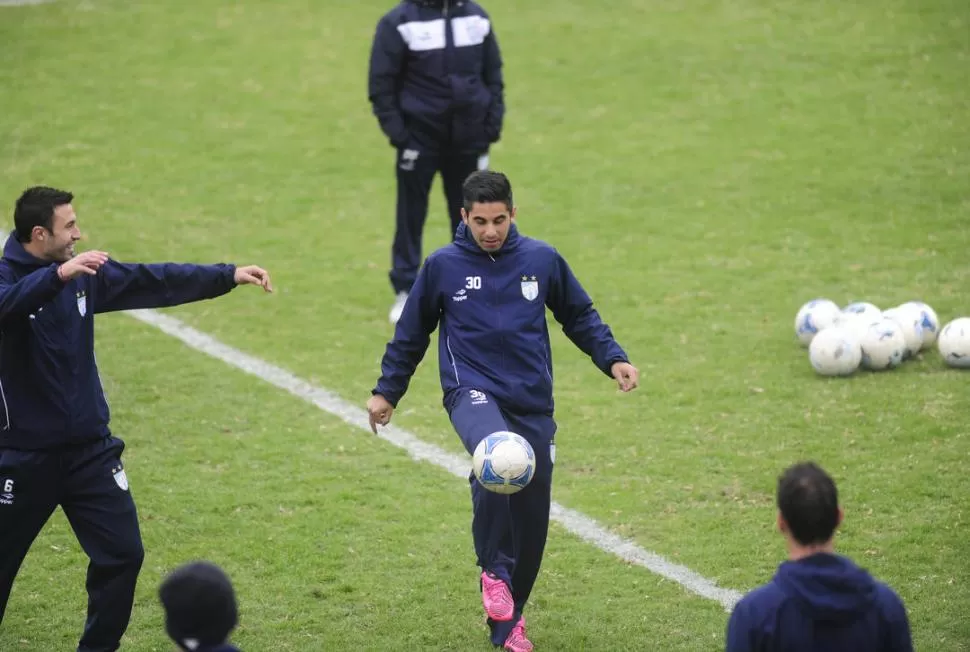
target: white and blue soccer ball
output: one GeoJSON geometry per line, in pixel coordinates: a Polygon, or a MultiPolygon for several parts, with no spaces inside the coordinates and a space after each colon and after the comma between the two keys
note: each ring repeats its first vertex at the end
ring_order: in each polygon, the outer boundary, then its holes
{"type": "Polygon", "coordinates": [[[837,304],[827,299],[815,299],[804,304],[799,310],[795,318],[794,327],[796,336],[802,346],[808,347],[816,334],[834,325],[840,314],[840,310],[837,304]]]}
{"type": "Polygon", "coordinates": [[[527,486],[532,479],[535,471],[536,459],[534,451],[528,441],[516,433],[501,431],[490,434],[479,443],[473,454],[473,472],[479,483],[488,490],[500,494],[514,494],[527,486]]]}
{"type": "Polygon", "coordinates": [[[855,372],[860,365],[862,354],[860,342],[854,333],[849,328],[834,326],[821,331],[813,338],[809,347],[809,359],[812,366],[819,375],[826,376],[848,376],[855,372]]]}
{"type": "Polygon", "coordinates": [[[906,343],[901,327],[895,320],[887,318],[881,318],[869,324],[863,333],[860,342],[862,350],[862,366],[867,369],[876,371],[894,368],[902,363],[906,350],[906,343]]]}
{"type": "Polygon", "coordinates": [[[925,350],[931,347],[935,343],[940,332],[940,323],[937,315],[933,308],[924,302],[916,301],[909,301],[897,307],[902,310],[917,312],[922,330],[922,343],[921,350],[925,350]]]}
{"type": "Polygon", "coordinates": [[[923,348],[923,320],[921,312],[917,308],[899,306],[884,311],[883,316],[897,322],[901,327],[906,345],[906,350],[904,357],[909,358],[914,356],[923,348]]]}
{"type": "Polygon", "coordinates": [[[944,326],[939,335],[937,342],[938,349],[944,361],[948,366],[956,368],[970,368],[970,317],[961,317],[953,320],[944,326]]]}
{"type": "Polygon", "coordinates": [[[854,302],[849,304],[842,309],[843,319],[859,318],[870,321],[874,321],[880,318],[882,314],[881,309],[872,303],[866,302],[854,302]]]}

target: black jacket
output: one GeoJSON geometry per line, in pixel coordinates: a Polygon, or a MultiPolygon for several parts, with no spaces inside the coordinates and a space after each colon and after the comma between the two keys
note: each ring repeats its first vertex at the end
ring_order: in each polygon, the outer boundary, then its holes
{"type": "Polygon", "coordinates": [[[468,0],[404,0],[379,20],[372,47],[369,69],[369,98],[384,133],[395,147],[435,152],[484,153],[500,136],[505,109],[503,97],[502,63],[498,44],[487,13],[475,2],[468,0]]]}

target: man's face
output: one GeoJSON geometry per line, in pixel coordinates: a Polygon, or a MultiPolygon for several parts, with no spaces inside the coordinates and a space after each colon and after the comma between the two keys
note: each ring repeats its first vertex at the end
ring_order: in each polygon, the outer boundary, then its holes
{"type": "Polygon", "coordinates": [[[477,244],[486,252],[496,252],[502,247],[508,236],[509,229],[515,217],[515,211],[514,207],[510,210],[504,202],[490,202],[486,203],[474,203],[468,213],[462,207],[462,217],[477,244]]]}
{"type": "Polygon", "coordinates": [[[77,220],[72,204],[63,204],[55,208],[52,221],[52,231],[48,231],[42,227],[35,227],[32,234],[32,241],[36,241],[42,246],[42,259],[57,262],[66,262],[75,255],[74,245],[82,237],[77,224],[77,220]]]}

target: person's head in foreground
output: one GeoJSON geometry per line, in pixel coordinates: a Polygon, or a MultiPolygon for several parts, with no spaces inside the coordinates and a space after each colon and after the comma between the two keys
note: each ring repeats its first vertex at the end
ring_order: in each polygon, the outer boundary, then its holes
{"type": "Polygon", "coordinates": [[[217,565],[203,561],[197,561],[179,567],[166,577],[159,589],[159,597],[165,611],[166,630],[171,639],[177,643],[181,650],[188,652],[211,652],[235,649],[227,646],[228,637],[238,623],[238,611],[234,592],[230,579],[217,565]]]}

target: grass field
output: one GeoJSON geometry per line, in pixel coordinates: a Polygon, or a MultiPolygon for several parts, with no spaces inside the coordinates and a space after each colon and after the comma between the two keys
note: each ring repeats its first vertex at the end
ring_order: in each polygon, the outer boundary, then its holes
{"type": "MultiPolygon", "coordinates": [[[[785,553],[774,523],[773,486],[780,468],[800,459],[814,458],[835,475],[847,514],[837,547],[896,588],[907,603],[918,651],[970,651],[969,375],[946,369],[934,351],[892,372],[829,381],[815,376],[791,332],[795,310],[813,296],[889,306],[921,297],[945,320],[970,314],[970,6],[963,0],[700,0],[692,2],[562,0],[556,3],[487,0],[506,61],[508,117],[491,162],[514,181],[521,231],[553,243],[567,258],[643,374],[642,390],[624,397],[558,332],[553,336],[559,429],[555,498],[619,533],[730,588],[746,590],[767,580],[785,553]]],[[[122,260],[256,263],[271,269],[278,291],[269,297],[243,287],[224,299],[170,310],[196,328],[364,405],[390,330],[387,272],[393,215],[393,156],[366,104],[366,64],[374,24],[391,2],[202,1],[153,3],[85,0],[0,9],[0,197],[9,223],[15,197],[29,184],[70,188],[88,242],[122,260]]],[[[147,556],[125,649],[169,650],[154,592],[162,575],[182,561],[203,556],[224,565],[238,586],[242,623],[234,639],[246,650],[489,650],[477,592],[467,484],[272,388],[123,315],[99,317],[98,352],[117,435],[127,440],[126,466],[140,511],[147,556]]],[[[554,529],[528,616],[530,636],[540,650],[715,650],[723,646],[723,608],[554,529]]],[[[34,545],[18,579],[0,634],[1,650],[71,651],[83,624],[85,559],[59,512],[34,545]]],[[[454,453],[461,449],[442,410],[432,349],[394,423],[454,453]]],[[[429,250],[448,241],[438,184],[425,242],[429,250]]]]}

